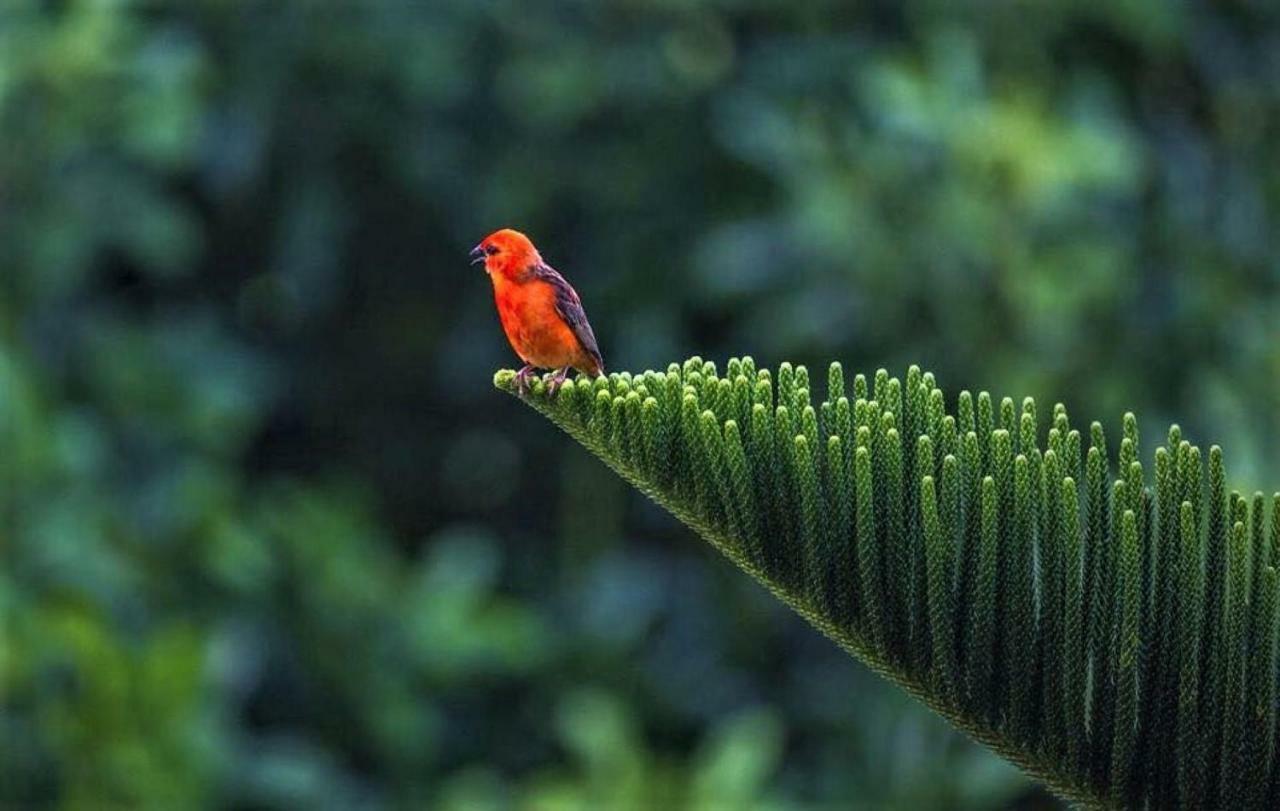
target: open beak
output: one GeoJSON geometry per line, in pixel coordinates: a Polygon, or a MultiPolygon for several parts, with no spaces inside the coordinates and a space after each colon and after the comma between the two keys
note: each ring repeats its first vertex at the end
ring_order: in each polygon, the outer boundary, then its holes
{"type": "Polygon", "coordinates": [[[473,265],[484,263],[486,256],[482,246],[478,245],[470,250],[470,264],[473,265]]]}

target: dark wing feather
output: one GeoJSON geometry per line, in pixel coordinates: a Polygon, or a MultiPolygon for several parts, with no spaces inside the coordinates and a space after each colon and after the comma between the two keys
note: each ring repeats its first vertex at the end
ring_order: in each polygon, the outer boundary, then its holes
{"type": "Polygon", "coordinates": [[[604,363],[593,331],[588,321],[579,296],[573,288],[555,269],[544,263],[534,266],[534,276],[552,285],[555,292],[555,306],[558,313],[571,328],[583,348],[595,361],[603,374],[604,363]]]}

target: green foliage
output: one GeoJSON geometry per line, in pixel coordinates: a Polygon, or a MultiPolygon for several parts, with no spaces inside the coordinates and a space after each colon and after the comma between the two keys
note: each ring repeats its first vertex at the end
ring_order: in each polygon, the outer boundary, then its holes
{"type": "MultiPolygon", "coordinates": [[[[1144,477],[1137,420],[1125,414],[1115,477],[1109,471],[1105,431],[1093,422],[1080,492],[1081,445],[1064,407],[1056,406],[1042,453],[1034,400],[1026,399],[1019,419],[1011,399],[979,394],[975,431],[971,394],[961,393],[954,418],[932,376],[909,368],[905,384],[879,369],[870,393],[857,384],[850,403],[839,363],[828,371],[828,399],[813,407],[805,366],[781,365],[774,400],[771,375],[748,358],[732,359],[723,378],[714,364],[696,357],[663,373],[621,374],[566,384],[554,398],[537,382],[528,401],[848,651],[1068,799],[1096,805],[1260,808],[1276,806],[1277,560],[1280,543],[1280,493],[1273,498],[1269,528],[1265,497],[1227,493],[1224,454],[1210,448],[1208,495],[1201,492],[1200,452],[1174,426],[1154,456],[1154,484],[1144,477]]],[[[497,387],[512,393],[512,371],[495,376],[497,387]]]]}
{"type": "MultiPolygon", "coordinates": [[[[664,0],[580,4],[455,1],[350,3],[201,0],[4,0],[0,15],[0,806],[302,808],[525,808],[547,795],[599,808],[588,786],[692,785],[712,787],[695,752],[741,714],[764,710],[784,728],[782,750],[753,800],[811,807],[1024,809],[1047,804],[1042,790],[810,634],[783,607],[668,537],[679,530],[490,389],[477,372],[509,361],[484,278],[464,265],[466,249],[498,223],[524,227],[581,292],[611,366],[630,369],[687,345],[718,357],[746,344],[770,356],[839,357],[859,367],[924,358],[941,379],[1067,398],[1074,413],[1172,418],[1229,448],[1233,483],[1280,481],[1280,155],[1270,123],[1280,119],[1280,85],[1268,60],[1280,23],[1269,3],[1088,3],[986,4],[664,0]],[[559,714],[585,691],[608,695],[633,733],[616,737],[628,755],[588,761],[559,714]],[[621,779],[639,761],[644,780],[621,779]]],[[[957,456],[958,494],[981,493],[964,435],[1003,423],[1002,401],[967,397],[931,439],[935,460],[957,456]]],[[[768,389],[732,387],[743,449],[772,427],[776,373],[768,389]]],[[[876,380],[844,374],[845,425],[876,380]]],[[[1184,659],[1152,654],[1164,681],[1178,689],[1184,659]]],[[[973,572],[977,545],[959,538],[956,566],[973,572]]],[[[758,486],[750,495],[765,520],[779,495],[758,486]]],[[[1087,650],[1094,583],[1081,579],[1087,650]]],[[[841,449],[854,470],[857,432],[840,429],[841,449]]],[[[1183,593],[1153,583],[1155,599],[1180,607],[1183,593]]],[[[918,601],[928,565],[910,559],[918,601]]],[[[1076,489],[1091,498],[1081,452],[1076,489]]]]}

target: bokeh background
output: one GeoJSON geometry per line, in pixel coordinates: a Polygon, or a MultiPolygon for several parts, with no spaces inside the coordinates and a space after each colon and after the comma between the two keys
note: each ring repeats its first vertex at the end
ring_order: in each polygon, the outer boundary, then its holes
{"type": "Polygon", "coordinates": [[[1149,441],[1176,419],[1197,442],[1221,442],[1242,490],[1280,486],[1280,13],[1272,2],[842,2],[779,0],[184,2],[5,0],[0,5],[0,497],[0,807],[92,809],[615,809],[1052,808],[1051,797],[847,658],[536,415],[490,387],[493,370],[514,363],[498,327],[487,279],[465,261],[468,248],[500,225],[525,229],[580,290],[611,368],[641,370],[686,357],[752,354],[760,364],[844,362],[850,372],[920,363],[947,387],[1033,395],[1115,428],[1125,409],[1139,413],[1149,441]]]}

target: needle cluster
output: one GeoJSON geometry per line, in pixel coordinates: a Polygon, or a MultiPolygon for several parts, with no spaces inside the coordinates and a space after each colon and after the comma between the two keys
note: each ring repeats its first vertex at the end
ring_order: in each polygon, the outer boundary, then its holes
{"type": "MultiPolygon", "coordinates": [[[[832,363],[821,395],[803,365],[758,370],[750,357],[730,359],[724,371],[696,357],[661,372],[623,373],[568,383],[552,397],[540,381],[525,399],[854,655],[1066,798],[1096,807],[1280,808],[1277,760],[1277,569],[1280,565],[1280,495],[1230,493],[1222,452],[1214,445],[1205,455],[1173,426],[1144,467],[1136,418],[1125,414],[1114,458],[1102,425],[1075,428],[1062,404],[1042,416],[1035,403],[964,391],[950,401],[930,374],[912,366],[901,379],[883,370],[846,382],[841,364],[832,363]]],[[[512,371],[496,375],[496,386],[514,394],[512,371]]]]}

